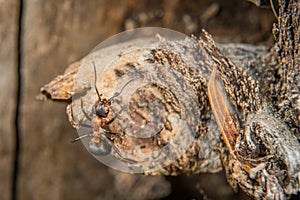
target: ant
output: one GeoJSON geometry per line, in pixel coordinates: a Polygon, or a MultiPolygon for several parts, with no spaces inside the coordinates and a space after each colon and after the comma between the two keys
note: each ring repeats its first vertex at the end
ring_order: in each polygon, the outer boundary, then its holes
{"type": "Polygon", "coordinates": [[[92,154],[97,155],[103,156],[107,155],[111,153],[111,149],[113,148],[115,152],[119,155],[121,159],[127,162],[132,163],[136,163],[136,161],[126,158],[124,158],[119,150],[107,136],[109,134],[115,134],[111,132],[105,127],[114,121],[115,117],[105,123],[105,119],[108,115],[110,111],[111,103],[114,98],[120,95],[123,90],[133,79],[129,80],[121,89],[120,92],[116,92],[112,97],[107,100],[106,98],[101,98],[102,94],[100,94],[96,86],[97,79],[96,78],[96,66],[93,60],[93,64],[95,77],[94,83],[94,87],[96,91],[98,98],[92,107],[92,118],[84,111],[83,107],[82,98],[81,101],[81,107],[85,117],[91,121],[92,125],[81,124],[81,126],[89,127],[93,129],[92,133],[85,134],[74,139],[72,142],[78,141],[84,138],[90,137],[91,139],[89,143],[89,150],[92,154]]]}

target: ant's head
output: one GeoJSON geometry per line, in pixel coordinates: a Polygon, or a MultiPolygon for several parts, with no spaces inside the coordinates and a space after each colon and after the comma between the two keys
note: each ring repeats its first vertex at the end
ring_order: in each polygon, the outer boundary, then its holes
{"type": "Polygon", "coordinates": [[[107,101],[105,99],[101,101],[97,101],[95,105],[92,108],[92,113],[95,114],[100,117],[107,117],[108,113],[109,115],[110,105],[111,103],[107,101]]]}
{"type": "Polygon", "coordinates": [[[96,86],[97,79],[96,78],[96,74],[97,74],[96,70],[96,66],[94,61],[92,61],[93,65],[95,78],[94,83],[94,87],[98,97],[98,99],[95,104],[92,108],[92,113],[95,114],[100,117],[107,117],[107,116],[109,113],[111,103],[114,98],[120,95],[124,88],[133,80],[131,79],[121,88],[120,92],[116,92],[112,97],[107,100],[105,99],[101,99],[102,94],[100,94],[96,86]]]}

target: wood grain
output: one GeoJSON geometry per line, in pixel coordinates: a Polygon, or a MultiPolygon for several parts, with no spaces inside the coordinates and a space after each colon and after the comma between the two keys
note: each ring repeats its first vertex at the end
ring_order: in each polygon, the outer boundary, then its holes
{"type": "Polygon", "coordinates": [[[15,0],[7,1],[1,2],[0,9],[0,20],[1,24],[0,29],[0,89],[1,93],[0,98],[0,139],[0,185],[0,199],[7,199],[11,198],[13,175],[14,150],[15,146],[14,139],[15,141],[15,113],[17,81],[17,48],[18,28],[19,6],[19,1],[15,0]]]}

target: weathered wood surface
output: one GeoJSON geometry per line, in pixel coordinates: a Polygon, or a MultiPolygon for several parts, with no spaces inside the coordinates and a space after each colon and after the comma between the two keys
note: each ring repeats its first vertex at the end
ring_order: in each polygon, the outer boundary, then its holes
{"type": "Polygon", "coordinates": [[[17,85],[17,44],[18,28],[19,6],[19,1],[15,0],[10,1],[0,1],[0,72],[0,93],[1,91],[0,100],[0,199],[10,199],[11,195],[13,175],[14,166],[13,164],[14,160],[15,136],[15,106],[17,97],[16,93],[17,85]]]}

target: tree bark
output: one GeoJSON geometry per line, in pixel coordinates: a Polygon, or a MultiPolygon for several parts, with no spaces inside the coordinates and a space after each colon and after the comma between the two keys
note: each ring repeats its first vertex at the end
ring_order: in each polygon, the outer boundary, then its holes
{"type": "MultiPolygon", "coordinates": [[[[194,157],[189,157],[189,149],[186,154],[166,168],[156,171],[150,174],[167,174],[176,175],[182,173],[186,174],[204,172],[202,171],[214,172],[219,170],[221,159],[226,170],[229,183],[236,189],[238,184],[249,195],[256,198],[263,198],[284,199],[299,191],[299,163],[298,159],[300,150],[298,139],[299,139],[299,53],[299,10],[297,1],[286,2],[282,0],[279,5],[278,27],[275,23],[274,34],[277,43],[269,54],[263,48],[237,44],[221,46],[221,51],[210,36],[206,34],[207,43],[200,38],[198,46],[191,41],[180,42],[175,48],[170,42],[162,43],[152,50],[154,58],[147,58],[153,61],[155,65],[162,65],[182,74],[184,78],[195,90],[201,105],[207,107],[207,99],[217,98],[227,100],[221,105],[230,108],[218,111],[213,108],[222,101],[210,101],[210,106],[214,112],[214,116],[226,145],[225,150],[219,139],[221,135],[214,133],[214,137],[203,138],[204,135],[210,135],[211,130],[215,130],[216,124],[212,123],[208,124],[207,121],[213,121],[212,117],[200,118],[200,130],[205,130],[205,133],[197,130],[196,135],[198,145],[191,146],[191,151],[197,150],[194,154],[201,154],[201,148],[207,144],[212,144],[210,140],[218,141],[221,146],[208,145],[211,153],[214,149],[218,149],[217,159],[213,159],[213,155],[204,153],[201,161],[194,157]],[[196,63],[197,57],[194,51],[198,51],[198,54],[203,56],[204,60],[198,63],[199,76],[187,73],[183,68],[190,72],[196,71],[192,69],[186,69],[196,63]],[[219,97],[207,96],[207,84],[208,86],[208,95],[220,86],[209,87],[212,82],[219,82],[224,93],[218,92],[219,97]],[[218,72],[218,81],[214,77],[209,79],[210,74],[215,67],[218,72]],[[184,53],[194,55],[193,60],[184,61],[184,53]],[[186,52],[179,50],[181,44],[190,50],[186,52]],[[231,116],[230,120],[219,116],[223,111],[225,116],[231,116]],[[205,160],[211,160],[214,164],[208,165],[205,160]],[[199,80],[197,84],[193,83],[193,79],[199,80]],[[231,126],[231,129],[224,129],[225,126],[231,126]],[[192,162],[196,163],[192,165],[184,164],[192,162]],[[168,49],[178,49],[172,52],[168,49]],[[205,168],[202,163],[206,163],[205,168]]],[[[59,80],[55,80],[41,90],[49,98],[64,100],[71,98],[70,95],[62,97],[56,94],[70,94],[76,92],[74,89],[65,93],[65,88],[60,86],[59,80]]],[[[75,109],[80,110],[79,105],[71,104],[68,113],[71,124],[75,126],[85,119],[77,112],[70,111],[75,109]]],[[[122,137],[112,139],[117,147],[122,148],[123,143],[132,146],[136,146],[126,134],[122,137]]],[[[86,100],[92,105],[95,98],[95,94],[86,93],[86,100]]],[[[129,73],[128,69],[115,67],[115,72],[129,73]]],[[[206,108],[200,111],[200,115],[205,116],[212,111],[206,108]]],[[[144,140],[146,148],[153,149],[157,148],[144,140]]],[[[114,78],[102,77],[111,81],[109,85],[119,81],[114,78]]],[[[66,79],[75,80],[72,74],[66,73],[66,79]]],[[[133,63],[129,66],[135,68],[135,61],[124,59],[128,63],[133,63]]],[[[99,51],[95,53],[94,58],[104,53],[99,51]]],[[[94,75],[87,71],[86,76],[92,78],[94,75]]],[[[192,99],[193,88],[185,91],[190,93],[192,99]]],[[[118,127],[113,127],[109,129],[118,132],[118,127]]],[[[67,89],[73,88],[69,84],[67,89]]],[[[99,85],[108,85],[104,82],[99,85]]],[[[157,96],[152,91],[151,95],[157,96]]],[[[122,106],[122,101],[118,103],[122,106]]],[[[196,118],[191,115],[191,119],[196,118]]]]}

